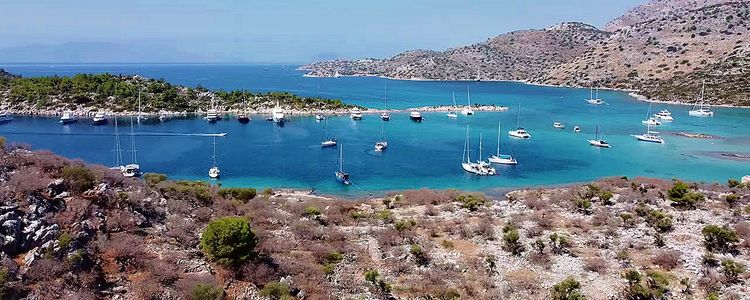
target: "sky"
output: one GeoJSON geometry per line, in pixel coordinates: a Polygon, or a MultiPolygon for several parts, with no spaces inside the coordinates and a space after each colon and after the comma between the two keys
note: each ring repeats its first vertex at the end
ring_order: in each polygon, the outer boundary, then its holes
{"type": "Polygon", "coordinates": [[[502,33],[516,30],[547,27],[565,21],[579,21],[599,27],[646,0],[390,0],[371,1],[351,0],[150,0],[113,1],[109,0],[34,0],[0,0],[0,63],[31,62],[137,62],[230,63],[301,63],[338,58],[387,57],[409,49],[426,49],[439,50],[482,41],[502,33]]]}

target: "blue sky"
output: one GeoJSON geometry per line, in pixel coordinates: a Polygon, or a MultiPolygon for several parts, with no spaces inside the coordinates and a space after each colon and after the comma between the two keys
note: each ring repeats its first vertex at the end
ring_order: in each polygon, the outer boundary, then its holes
{"type": "Polygon", "coordinates": [[[334,58],[383,57],[414,48],[440,50],[450,47],[477,42],[508,31],[546,27],[564,21],[581,21],[598,27],[646,0],[508,0],[498,1],[392,0],[370,1],[344,0],[297,0],[171,1],[163,0],[141,1],[77,0],[61,1],[54,0],[16,1],[0,0],[0,63],[19,62],[235,62],[301,63],[334,58]]]}

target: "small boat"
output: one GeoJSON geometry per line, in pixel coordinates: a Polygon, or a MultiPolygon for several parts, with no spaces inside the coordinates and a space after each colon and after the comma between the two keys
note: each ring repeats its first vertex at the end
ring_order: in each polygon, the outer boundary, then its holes
{"type": "Polygon", "coordinates": [[[62,124],[66,124],[73,123],[78,121],[77,117],[76,117],[70,112],[64,112],[59,121],[62,124]]]}
{"type": "Polygon", "coordinates": [[[646,120],[645,118],[642,122],[643,125],[655,126],[658,126],[662,124],[656,117],[651,116],[651,109],[652,105],[650,103],[649,106],[646,116],[646,120]]]}
{"type": "Polygon", "coordinates": [[[516,115],[515,126],[518,127],[514,130],[508,131],[508,134],[512,137],[526,139],[530,138],[531,136],[527,131],[526,129],[520,126],[520,104],[516,115]]]}
{"type": "Polygon", "coordinates": [[[416,111],[411,111],[409,115],[410,119],[414,121],[420,122],[424,119],[423,118],[420,112],[416,111]]]}
{"type": "Polygon", "coordinates": [[[213,146],[212,163],[212,167],[209,169],[208,174],[210,178],[215,179],[219,177],[220,175],[220,170],[217,165],[216,156],[216,138],[214,135],[213,140],[213,146]]]}
{"type": "Polygon", "coordinates": [[[385,110],[380,116],[381,120],[385,121],[389,121],[390,120],[390,116],[388,112],[387,111],[387,80],[385,83],[384,102],[384,110],[385,110]]]}
{"type": "MultiPolygon", "coordinates": [[[[449,110],[446,116],[451,119],[456,119],[458,116],[458,114],[453,110],[449,110]]],[[[452,108],[456,110],[457,106],[455,98],[455,92],[453,92],[452,95],[453,104],[452,108]]]]}
{"type": "Polygon", "coordinates": [[[324,130],[323,133],[323,137],[321,143],[321,147],[333,147],[337,145],[337,140],[336,138],[332,138],[328,136],[328,130],[327,132],[328,123],[326,119],[324,130]]]}
{"type": "Polygon", "coordinates": [[[566,126],[562,123],[558,122],[554,122],[553,125],[554,128],[559,129],[564,129],[565,127],[566,126]]]}
{"type": "Polygon", "coordinates": [[[131,131],[130,135],[131,137],[131,164],[126,165],[122,168],[122,172],[123,176],[128,177],[136,177],[141,175],[141,170],[139,165],[137,161],[137,153],[135,139],[134,129],[135,125],[134,124],[132,116],[130,119],[131,127],[131,131]]]}
{"type": "Polygon", "coordinates": [[[139,89],[138,96],[138,101],[137,99],[138,105],[138,112],[136,120],[138,122],[142,121],[147,119],[145,115],[144,115],[142,111],[141,98],[141,89],[139,89]]]}
{"type": "Polygon", "coordinates": [[[219,119],[219,115],[216,109],[209,109],[207,112],[205,119],[210,123],[214,123],[215,122],[219,119]]]}
{"type": "Polygon", "coordinates": [[[664,141],[658,132],[652,131],[650,130],[650,126],[648,126],[647,129],[646,133],[639,135],[631,135],[634,137],[638,140],[641,141],[656,143],[664,143],[664,141]]]}
{"type": "Polygon", "coordinates": [[[165,111],[161,111],[160,110],[158,119],[160,122],[164,122],[167,121],[170,117],[169,113],[165,111]]]}
{"type": "Polygon", "coordinates": [[[283,124],[285,121],[285,117],[284,112],[279,103],[278,101],[275,107],[272,111],[272,113],[271,120],[275,123],[279,124],[283,124]]]}
{"type": "Polygon", "coordinates": [[[108,121],[104,112],[97,112],[94,116],[92,120],[94,125],[103,125],[107,123],[108,121]]]}
{"type": "Polygon", "coordinates": [[[464,106],[461,110],[461,114],[466,115],[473,115],[474,113],[474,112],[471,107],[470,95],[470,91],[468,85],[467,88],[467,106],[464,106]]]}
{"type": "Polygon", "coordinates": [[[237,117],[238,122],[245,124],[249,123],[251,120],[248,114],[247,113],[247,105],[245,100],[243,98],[243,106],[242,110],[238,112],[237,117]]]}
{"type": "Polygon", "coordinates": [[[497,150],[495,155],[488,157],[488,161],[491,163],[500,164],[513,165],[517,165],[517,160],[510,154],[501,154],[500,151],[501,134],[502,130],[501,128],[501,124],[499,121],[498,125],[497,144],[497,150]]]}
{"type": "MultiPolygon", "coordinates": [[[[611,145],[603,139],[600,139],[599,134],[600,136],[600,129],[598,124],[596,128],[595,138],[591,140],[588,140],[589,144],[593,146],[604,148],[611,148],[611,145]]],[[[603,137],[603,132],[601,134],[603,137]]]]}
{"type": "Polygon", "coordinates": [[[674,119],[670,111],[666,110],[661,110],[659,113],[655,114],[654,115],[655,118],[662,121],[669,122],[673,121],[674,119]]]}
{"type": "Polygon", "coordinates": [[[704,80],[701,90],[699,104],[693,106],[693,107],[689,112],[689,116],[704,117],[714,116],[713,112],[704,106],[705,81],[704,80]]]}
{"type": "Polygon", "coordinates": [[[381,123],[381,136],[380,140],[375,143],[375,151],[380,152],[384,151],[388,146],[388,144],[387,140],[385,136],[385,132],[384,125],[385,124],[381,123]]]}
{"type": "MultiPolygon", "coordinates": [[[[463,158],[462,159],[462,167],[465,171],[475,175],[484,176],[491,176],[496,174],[496,170],[488,163],[480,160],[477,162],[472,162],[470,158],[470,149],[469,130],[467,125],[467,133],[465,141],[463,158]]],[[[480,140],[480,149],[481,147],[481,138],[480,140]]]]}
{"type": "Polygon", "coordinates": [[[575,125],[573,129],[574,132],[579,133],[581,131],[580,126],[576,125],[575,125]]]}
{"type": "Polygon", "coordinates": [[[0,112],[0,123],[2,123],[9,122],[13,120],[13,118],[9,113],[5,112],[0,112]]]}
{"type": "Polygon", "coordinates": [[[343,147],[339,147],[339,155],[338,168],[336,172],[335,173],[336,180],[341,183],[345,185],[349,185],[351,184],[350,177],[349,173],[344,171],[343,168],[343,147]]]}
{"type": "Polygon", "coordinates": [[[363,116],[361,111],[357,108],[356,108],[352,110],[351,110],[350,114],[350,118],[353,120],[362,120],[363,116]]]}
{"type": "Polygon", "coordinates": [[[315,120],[317,121],[321,121],[326,119],[326,117],[320,114],[318,114],[315,116],[315,120]]]}
{"type": "Polygon", "coordinates": [[[590,98],[585,100],[590,104],[597,105],[605,104],[604,103],[604,101],[598,97],[598,87],[596,90],[596,95],[594,95],[594,89],[592,86],[590,89],[590,98]]]}

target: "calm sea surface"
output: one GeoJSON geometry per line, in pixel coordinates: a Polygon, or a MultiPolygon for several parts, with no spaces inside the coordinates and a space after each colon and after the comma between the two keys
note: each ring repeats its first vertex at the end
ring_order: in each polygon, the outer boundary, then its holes
{"type": "MultiPolygon", "coordinates": [[[[379,108],[383,105],[384,85],[388,82],[389,107],[396,108],[451,104],[451,93],[455,91],[458,104],[466,104],[466,88],[470,86],[473,103],[511,106],[508,112],[479,112],[472,117],[461,116],[456,120],[447,119],[444,113],[423,113],[425,120],[421,124],[410,121],[407,114],[394,114],[384,127],[389,146],[382,155],[372,151],[381,131],[381,122],[377,115],[366,115],[363,121],[352,121],[346,116],[328,118],[329,134],[338,138],[344,150],[344,168],[351,173],[354,186],[339,186],[334,177],[338,153],[336,148],[323,149],[319,147],[324,124],[311,117],[291,117],[283,128],[264,120],[266,116],[254,116],[250,124],[242,124],[227,118],[212,125],[201,119],[174,119],[163,123],[147,122],[135,125],[138,161],[144,171],[164,173],[173,178],[208,180],[207,172],[211,165],[212,138],[173,134],[227,132],[227,137],[217,138],[218,163],[222,171],[221,184],[227,186],[311,188],[322,193],[353,197],[411,188],[452,188],[489,191],[500,189],[590,181],[606,176],[643,176],[720,182],[750,174],[750,160],[729,159],[721,153],[750,154],[750,109],[716,108],[713,118],[688,117],[689,107],[654,104],[652,110],[670,109],[676,120],[659,127],[667,143],[661,145],[635,141],[631,134],[641,134],[646,128],[640,124],[648,109],[648,104],[636,102],[624,92],[603,91],[599,94],[609,105],[597,107],[586,104],[589,90],[532,86],[508,82],[431,82],[399,81],[376,78],[306,78],[292,66],[230,65],[0,65],[8,71],[26,76],[68,76],[80,73],[136,74],[191,86],[201,85],[211,89],[248,89],[254,91],[288,91],[303,95],[338,98],[350,103],[379,108]],[[474,177],[464,172],[460,167],[466,128],[470,128],[474,157],[478,154],[479,133],[484,135],[484,157],[496,151],[497,122],[503,123],[502,152],[512,152],[519,162],[518,166],[497,166],[498,177],[474,177]],[[520,123],[533,134],[530,140],[509,139],[507,132],[513,125],[520,104],[520,123]],[[586,140],[592,138],[598,123],[613,149],[600,149],[589,146],[586,140]],[[680,131],[707,133],[718,137],[714,139],[692,139],[674,135],[680,131]],[[566,130],[553,129],[555,120],[567,124],[566,130]],[[572,131],[573,125],[580,125],[583,131],[577,134],[572,131]]],[[[0,134],[14,142],[31,144],[35,149],[48,149],[65,156],[105,165],[114,165],[114,125],[92,126],[89,119],[63,127],[55,118],[18,117],[14,121],[0,125],[0,134]]],[[[129,119],[120,119],[120,133],[130,133],[129,119]]],[[[120,139],[126,149],[130,148],[130,137],[124,134],[120,139]]]]}

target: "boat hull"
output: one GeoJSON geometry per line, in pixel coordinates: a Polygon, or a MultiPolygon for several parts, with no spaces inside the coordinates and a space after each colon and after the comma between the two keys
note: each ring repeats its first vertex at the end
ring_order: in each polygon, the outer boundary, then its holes
{"type": "Polygon", "coordinates": [[[511,137],[523,139],[527,139],[531,137],[530,134],[522,132],[513,131],[509,131],[508,133],[511,137]]]}
{"type": "Polygon", "coordinates": [[[702,117],[709,117],[714,115],[714,113],[709,111],[689,111],[689,116],[702,117]]]}
{"type": "Polygon", "coordinates": [[[645,142],[663,144],[664,142],[664,140],[659,138],[660,139],[645,136],[643,135],[633,135],[637,140],[645,142]]]}
{"type": "Polygon", "coordinates": [[[517,161],[512,157],[510,155],[504,156],[506,155],[502,155],[498,156],[494,155],[487,158],[490,163],[496,164],[513,165],[517,165],[517,161]]]}
{"type": "Polygon", "coordinates": [[[594,140],[588,140],[589,144],[596,147],[605,148],[611,148],[611,145],[607,143],[604,143],[600,141],[594,140]]]}
{"type": "Polygon", "coordinates": [[[93,125],[104,125],[108,123],[108,120],[106,119],[93,119],[93,125]]]}
{"type": "Polygon", "coordinates": [[[246,124],[250,122],[250,118],[246,117],[239,117],[238,120],[239,123],[246,124]]]}
{"type": "Polygon", "coordinates": [[[336,180],[341,183],[345,185],[350,185],[351,183],[349,178],[349,174],[345,172],[337,171],[335,174],[336,180]]]}
{"type": "Polygon", "coordinates": [[[337,145],[337,142],[335,141],[324,141],[322,142],[321,143],[321,147],[333,147],[337,145]]]}
{"type": "Polygon", "coordinates": [[[60,123],[64,125],[65,124],[69,124],[74,123],[78,121],[77,119],[68,119],[62,120],[63,119],[59,120],[59,124],[60,123]]]}

